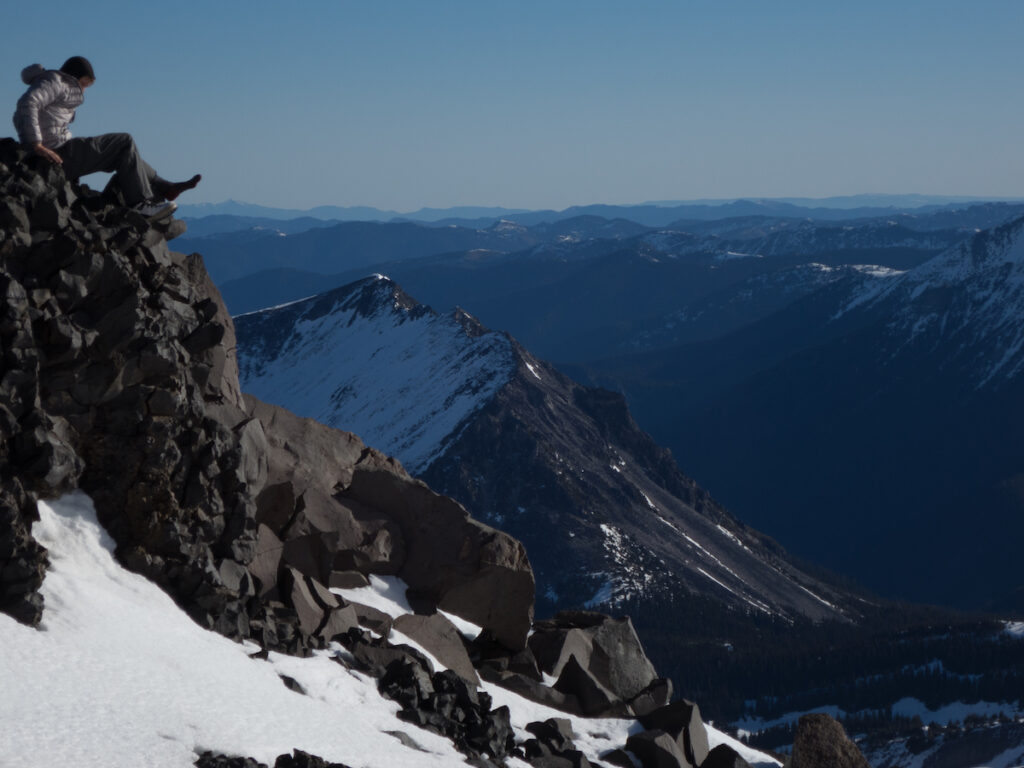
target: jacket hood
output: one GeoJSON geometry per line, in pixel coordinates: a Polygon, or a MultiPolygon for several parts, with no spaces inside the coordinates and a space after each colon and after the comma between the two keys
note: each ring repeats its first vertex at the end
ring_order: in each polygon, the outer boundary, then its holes
{"type": "Polygon", "coordinates": [[[22,70],[21,77],[25,84],[30,84],[40,76],[46,73],[46,68],[40,64],[36,63],[30,65],[22,70]]]}

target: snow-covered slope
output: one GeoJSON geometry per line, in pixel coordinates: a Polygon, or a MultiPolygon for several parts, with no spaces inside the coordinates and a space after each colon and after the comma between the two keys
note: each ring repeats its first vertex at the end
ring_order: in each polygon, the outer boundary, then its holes
{"type": "MultiPolygon", "coordinates": [[[[376,680],[335,662],[332,657],[343,652],[339,645],[304,659],[271,653],[265,661],[250,656],[258,647],[242,645],[199,627],[156,585],[123,569],[112,556],[113,543],[98,523],[89,498],[79,493],[39,505],[40,519],[32,532],[49,550],[52,564],[43,586],[47,608],[39,629],[27,627],[0,613],[0,676],[4,695],[0,697],[0,762],[13,766],[73,765],[77,768],[134,768],[142,764],[171,768],[189,768],[203,751],[252,757],[272,765],[276,756],[300,749],[330,760],[367,768],[466,766],[465,758],[444,738],[396,719],[399,705],[378,695],[376,680]],[[287,688],[281,676],[288,676],[302,687],[304,695],[287,688]],[[418,746],[411,748],[399,735],[418,746]]],[[[632,720],[570,718],[578,747],[592,759],[641,728],[632,720]]],[[[526,723],[564,714],[528,701],[497,686],[485,685],[497,705],[509,705],[517,738],[527,738],[526,723]]],[[[779,764],[708,727],[710,745],[727,742],[757,767],[779,764]]],[[[510,758],[508,766],[526,766],[521,760],[510,758]]]]}
{"type": "Polygon", "coordinates": [[[890,336],[886,351],[892,357],[913,346],[944,358],[946,371],[959,368],[979,387],[993,386],[1019,375],[1024,369],[1024,249],[1024,218],[1019,218],[998,228],[978,233],[972,239],[937,256],[895,280],[876,283],[855,294],[839,314],[856,309],[862,312],[886,311],[891,313],[888,323],[890,336]]]}
{"type": "Polygon", "coordinates": [[[460,310],[443,317],[409,299],[390,280],[378,275],[308,300],[235,318],[241,348],[240,377],[243,389],[267,402],[287,404],[291,410],[327,425],[365,435],[377,449],[398,457],[412,474],[423,470],[443,452],[449,439],[463,421],[498,391],[516,369],[510,340],[501,334],[482,333],[474,320],[460,310]]]}

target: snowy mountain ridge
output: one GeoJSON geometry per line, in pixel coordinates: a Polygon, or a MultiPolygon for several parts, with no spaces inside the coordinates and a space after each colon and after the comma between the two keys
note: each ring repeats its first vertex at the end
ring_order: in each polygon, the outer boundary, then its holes
{"type": "Polygon", "coordinates": [[[891,306],[888,327],[891,340],[890,357],[896,357],[907,347],[918,345],[934,352],[946,350],[946,365],[955,364],[966,372],[977,387],[998,386],[999,382],[1014,378],[1024,371],[1024,328],[1019,320],[1024,314],[1024,218],[1019,218],[998,228],[977,233],[968,241],[949,249],[894,279],[864,284],[835,315],[835,320],[852,311],[870,312],[884,305],[891,306]]]}
{"type": "Polygon", "coordinates": [[[460,309],[445,317],[409,299],[386,277],[378,275],[324,295],[236,318],[237,324],[253,341],[239,367],[244,390],[267,402],[290,402],[296,412],[330,426],[373,436],[376,445],[388,454],[400,456],[409,472],[421,472],[443,452],[454,430],[509,379],[518,364],[510,340],[501,334],[482,333],[474,319],[460,309]],[[338,386],[337,370],[346,370],[345,384],[338,386]]]}

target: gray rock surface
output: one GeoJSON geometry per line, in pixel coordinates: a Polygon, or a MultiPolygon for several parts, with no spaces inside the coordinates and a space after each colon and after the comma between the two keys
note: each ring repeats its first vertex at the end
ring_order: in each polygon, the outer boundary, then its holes
{"type": "Polygon", "coordinates": [[[397,617],[393,624],[393,628],[420,644],[444,666],[454,671],[471,684],[478,685],[480,681],[456,627],[449,620],[439,613],[427,616],[408,614],[397,617]]]}
{"type": "Polygon", "coordinates": [[[699,708],[695,703],[681,700],[659,708],[639,718],[642,725],[649,730],[656,730],[667,733],[674,739],[690,765],[701,766],[709,754],[709,745],[706,729],[702,721],[699,708]]]}

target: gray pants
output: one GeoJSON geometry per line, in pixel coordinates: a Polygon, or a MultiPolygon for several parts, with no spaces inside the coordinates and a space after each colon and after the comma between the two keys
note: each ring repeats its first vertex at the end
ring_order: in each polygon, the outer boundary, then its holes
{"type": "Polygon", "coordinates": [[[153,186],[167,184],[141,157],[131,135],[126,133],[111,133],[92,137],[72,138],[54,150],[62,157],[66,178],[73,179],[95,172],[115,173],[113,181],[118,185],[129,207],[154,197],[153,186]]]}

